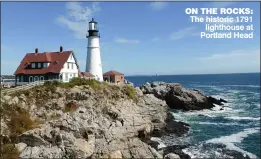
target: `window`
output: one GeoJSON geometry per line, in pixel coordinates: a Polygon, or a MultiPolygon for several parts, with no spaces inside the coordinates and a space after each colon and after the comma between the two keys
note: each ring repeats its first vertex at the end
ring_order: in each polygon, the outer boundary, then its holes
{"type": "Polygon", "coordinates": [[[47,68],[47,65],[49,64],[45,63],[44,62],[44,66],[42,67],[47,68]]]}
{"type": "Polygon", "coordinates": [[[69,70],[69,64],[71,63],[67,63],[67,67],[69,70]]]}
{"type": "Polygon", "coordinates": [[[35,68],[35,63],[32,63],[32,68],[35,68]]]}
{"type": "Polygon", "coordinates": [[[38,68],[41,68],[41,63],[38,63],[38,68]]]}

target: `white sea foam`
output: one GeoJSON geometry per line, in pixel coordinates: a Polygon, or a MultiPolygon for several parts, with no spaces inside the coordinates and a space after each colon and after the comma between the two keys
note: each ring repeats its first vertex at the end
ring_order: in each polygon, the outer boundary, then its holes
{"type": "Polygon", "coordinates": [[[201,144],[184,149],[181,150],[186,154],[187,154],[192,158],[233,158],[232,156],[228,156],[224,154],[222,154],[219,152],[213,149],[208,149],[204,148],[202,142],[201,144]]]}
{"type": "Polygon", "coordinates": [[[151,140],[154,141],[158,142],[159,143],[158,148],[159,149],[165,147],[166,147],[166,146],[160,138],[155,137],[151,137],[151,140]]]}
{"type": "Polygon", "coordinates": [[[224,85],[224,86],[237,87],[247,87],[256,88],[260,88],[260,85],[224,85]]]}
{"type": "MultiPolygon", "coordinates": [[[[220,123],[206,122],[197,122],[197,124],[206,125],[229,125],[227,126],[234,125],[241,125],[243,124],[233,123],[220,123]]],[[[196,123],[196,122],[195,121],[195,123],[196,123]]]]}
{"type": "Polygon", "coordinates": [[[183,152],[188,155],[192,158],[208,158],[209,157],[205,152],[204,154],[198,150],[193,150],[186,148],[188,149],[182,149],[183,152]]]}
{"type": "Polygon", "coordinates": [[[259,127],[255,128],[251,128],[245,129],[241,132],[234,134],[233,134],[229,136],[223,136],[219,138],[217,138],[211,139],[206,141],[206,143],[220,143],[225,144],[227,148],[231,150],[235,150],[239,152],[241,152],[248,155],[251,158],[257,158],[257,156],[249,152],[245,151],[242,149],[236,146],[234,143],[241,143],[243,139],[247,137],[247,136],[251,134],[257,133],[261,130],[260,129],[259,127]]]}
{"type": "Polygon", "coordinates": [[[226,119],[239,120],[260,120],[260,117],[255,118],[253,117],[247,117],[233,116],[228,116],[230,117],[225,117],[226,119]]]}
{"type": "Polygon", "coordinates": [[[225,89],[223,87],[210,85],[200,85],[196,84],[192,86],[195,88],[195,87],[198,88],[210,88],[212,90],[218,91],[222,91],[225,89]]]}

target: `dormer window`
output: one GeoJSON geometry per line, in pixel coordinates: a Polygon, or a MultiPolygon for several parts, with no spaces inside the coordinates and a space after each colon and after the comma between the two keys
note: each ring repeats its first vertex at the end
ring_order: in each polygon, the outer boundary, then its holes
{"type": "Polygon", "coordinates": [[[41,68],[41,63],[38,63],[38,68],[41,68]]]}
{"type": "Polygon", "coordinates": [[[35,63],[32,63],[32,68],[35,68],[35,63]]]}

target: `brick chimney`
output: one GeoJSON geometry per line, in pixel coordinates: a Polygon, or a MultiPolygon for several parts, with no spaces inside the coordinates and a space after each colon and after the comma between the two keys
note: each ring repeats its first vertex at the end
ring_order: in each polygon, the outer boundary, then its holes
{"type": "Polygon", "coordinates": [[[60,52],[63,52],[63,48],[64,47],[60,46],[60,52]]]}
{"type": "Polygon", "coordinates": [[[35,51],[36,54],[38,54],[38,48],[36,48],[35,51]]]}

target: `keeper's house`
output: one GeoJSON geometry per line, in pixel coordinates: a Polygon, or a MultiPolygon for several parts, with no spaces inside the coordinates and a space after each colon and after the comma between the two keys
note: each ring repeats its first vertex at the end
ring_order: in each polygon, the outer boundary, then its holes
{"type": "Polygon", "coordinates": [[[111,83],[115,83],[124,84],[124,74],[121,73],[113,70],[112,70],[110,71],[109,71],[103,74],[104,81],[110,82],[111,83]]]}
{"type": "Polygon", "coordinates": [[[34,53],[27,53],[21,62],[14,74],[15,75],[16,83],[19,82],[24,83],[28,83],[41,80],[47,80],[58,79],[62,81],[63,82],[68,82],[74,77],[78,77],[79,73],[79,66],[73,51],[63,51],[63,47],[60,47],[60,51],[58,52],[47,52],[39,53],[37,48],[36,48],[34,53]]]}

